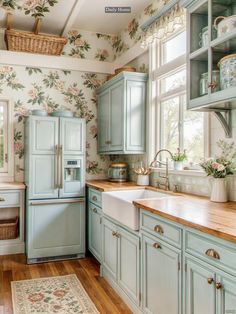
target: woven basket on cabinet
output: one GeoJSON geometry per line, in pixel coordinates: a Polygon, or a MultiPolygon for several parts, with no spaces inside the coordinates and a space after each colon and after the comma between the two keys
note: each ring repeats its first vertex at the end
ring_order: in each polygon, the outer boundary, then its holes
{"type": "Polygon", "coordinates": [[[0,240],[14,239],[18,237],[18,222],[19,218],[17,217],[15,217],[15,218],[3,220],[0,220],[0,240]]]}

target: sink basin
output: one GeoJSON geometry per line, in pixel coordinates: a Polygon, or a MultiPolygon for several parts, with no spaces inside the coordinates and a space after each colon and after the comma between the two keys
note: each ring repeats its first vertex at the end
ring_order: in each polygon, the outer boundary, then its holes
{"type": "Polygon", "coordinates": [[[139,230],[139,210],[131,203],[135,200],[145,199],[149,199],[153,198],[155,199],[159,199],[167,197],[170,197],[170,195],[150,190],[142,189],[138,189],[134,190],[130,190],[107,192],[102,192],[102,208],[104,213],[114,219],[118,221],[127,226],[133,230],[139,230]]]}

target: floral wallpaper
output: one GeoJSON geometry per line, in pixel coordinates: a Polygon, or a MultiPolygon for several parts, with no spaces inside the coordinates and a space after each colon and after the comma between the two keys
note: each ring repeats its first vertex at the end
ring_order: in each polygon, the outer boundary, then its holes
{"type": "Polygon", "coordinates": [[[68,71],[34,68],[18,66],[0,66],[0,96],[8,97],[14,105],[14,138],[15,160],[15,179],[18,181],[23,181],[24,169],[24,127],[25,117],[29,115],[31,109],[45,109],[50,113],[56,110],[63,109],[68,109],[72,111],[76,117],[81,117],[86,119],[87,127],[86,148],[87,157],[86,166],[87,178],[104,177],[104,169],[107,169],[108,157],[101,156],[97,155],[97,123],[96,121],[97,111],[95,90],[104,80],[104,75],[100,74],[87,73],[74,71],[68,71]]]}

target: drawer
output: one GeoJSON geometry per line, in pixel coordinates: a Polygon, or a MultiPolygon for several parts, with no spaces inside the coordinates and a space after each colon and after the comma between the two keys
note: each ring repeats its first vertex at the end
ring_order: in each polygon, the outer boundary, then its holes
{"type": "Polygon", "coordinates": [[[11,206],[19,205],[20,203],[20,193],[18,192],[0,192],[0,207],[11,206]]]}
{"type": "Polygon", "coordinates": [[[102,213],[102,209],[99,207],[90,202],[89,203],[89,211],[90,209],[93,213],[97,213],[101,215],[102,213]]]}
{"type": "Polygon", "coordinates": [[[186,231],[185,236],[185,251],[190,254],[202,259],[203,260],[208,262],[213,265],[223,269],[223,270],[231,273],[236,274],[236,245],[232,243],[224,241],[220,239],[202,234],[190,231],[186,231]]]}
{"type": "Polygon", "coordinates": [[[102,207],[102,193],[98,191],[93,189],[89,189],[89,201],[96,205],[100,207],[102,207]]]}
{"type": "Polygon", "coordinates": [[[141,211],[141,220],[140,225],[141,229],[150,233],[161,239],[165,240],[171,244],[180,248],[182,244],[182,229],[179,227],[163,219],[144,211],[141,211]]]}

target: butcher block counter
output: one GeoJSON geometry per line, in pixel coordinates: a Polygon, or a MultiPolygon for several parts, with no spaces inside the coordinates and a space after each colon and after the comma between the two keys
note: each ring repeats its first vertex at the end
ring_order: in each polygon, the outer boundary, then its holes
{"type": "MultiPolygon", "coordinates": [[[[208,198],[204,197],[181,193],[168,192],[149,186],[145,188],[164,192],[170,195],[168,198],[160,199],[137,200],[132,203],[137,207],[162,217],[181,224],[185,226],[190,227],[217,237],[236,243],[236,202],[218,203],[211,202],[208,198]]],[[[87,180],[87,186],[102,192],[131,189],[142,189],[142,186],[138,186],[133,182],[117,183],[104,180],[87,180]]]]}

